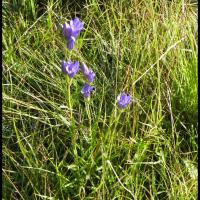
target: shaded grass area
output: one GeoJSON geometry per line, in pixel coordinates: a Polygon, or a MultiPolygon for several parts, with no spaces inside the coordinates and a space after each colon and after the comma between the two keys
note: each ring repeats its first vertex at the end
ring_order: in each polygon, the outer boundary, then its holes
{"type": "Polygon", "coordinates": [[[197,24],[195,6],[188,3],[183,5],[180,1],[108,1],[90,0],[68,4],[63,1],[3,1],[3,181],[3,199],[196,199],[197,193],[197,24]],[[86,63],[97,75],[94,83],[96,90],[87,102],[80,93],[80,89],[85,81],[80,72],[71,82],[70,92],[68,85],[68,79],[60,72],[61,58],[76,60],[86,63]],[[79,16],[85,24],[85,28],[78,38],[75,49],[71,52],[66,49],[66,44],[61,34],[60,25],[75,16],[79,16]],[[126,91],[132,96],[133,102],[128,108],[122,111],[116,105],[116,98],[120,91],[126,91]],[[70,117],[71,110],[69,99],[71,100],[73,117],[70,117]]]}

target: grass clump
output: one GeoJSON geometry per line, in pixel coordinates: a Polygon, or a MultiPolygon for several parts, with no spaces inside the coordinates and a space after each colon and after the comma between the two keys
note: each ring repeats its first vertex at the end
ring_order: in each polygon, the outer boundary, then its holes
{"type": "Polygon", "coordinates": [[[66,4],[60,1],[41,1],[39,6],[37,1],[31,0],[22,10],[15,0],[3,3],[3,145],[3,199],[10,199],[187,199],[197,199],[197,31],[197,25],[195,5],[178,1],[109,1],[89,0],[75,4],[66,4]],[[96,74],[94,84],[96,89],[87,102],[80,92],[83,81],[81,73],[77,74],[71,83],[70,94],[67,79],[61,72],[61,58],[76,60],[86,63],[96,74]],[[77,15],[84,23],[84,30],[77,39],[75,50],[69,51],[66,47],[66,43],[61,33],[60,25],[77,15]],[[132,95],[133,102],[124,111],[117,107],[116,98],[122,90],[132,95]]]}

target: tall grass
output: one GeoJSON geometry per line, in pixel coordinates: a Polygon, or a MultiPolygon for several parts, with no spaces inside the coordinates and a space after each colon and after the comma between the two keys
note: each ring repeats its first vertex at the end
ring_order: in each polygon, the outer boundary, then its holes
{"type": "Polygon", "coordinates": [[[26,1],[5,1],[3,3],[3,104],[3,199],[145,199],[172,199],[189,200],[197,198],[197,25],[195,5],[184,1],[158,1],[154,0],[140,1],[136,0],[124,1],[110,1],[90,0],[72,4],[59,1],[40,1],[40,6],[36,0],[26,1]],[[96,74],[94,85],[96,89],[87,102],[79,91],[84,83],[84,79],[80,73],[72,80],[70,89],[68,79],[61,72],[61,58],[76,60],[86,63],[96,74]],[[84,30],[78,38],[75,49],[71,53],[66,47],[65,41],[61,34],[60,25],[77,15],[85,23],[84,30]],[[131,95],[133,100],[132,104],[123,111],[116,106],[116,97],[121,91],[125,91],[131,95]]]}

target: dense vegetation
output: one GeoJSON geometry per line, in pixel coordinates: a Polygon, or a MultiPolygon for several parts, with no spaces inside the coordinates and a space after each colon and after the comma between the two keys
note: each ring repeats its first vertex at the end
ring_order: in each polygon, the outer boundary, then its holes
{"type": "Polygon", "coordinates": [[[186,1],[174,0],[170,1],[146,0],[101,0],[69,1],[3,0],[3,33],[2,37],[3,49],[2,77],[3,103],[3,150],[3,199],[56,199],[138,199],[161,199],[186,200],[197,199],[197,36],[197,4],[186,1]],[[69,84],[69,79],[61,71],[61,62],[63,58],[67,60],[71,59],[86,63],[96,74],[94,82],[95,90],[88,99],[84,98],[80,91],[84,81],[82,74],[78,73],[69,84]],[[61,33],[61,25],[77,15],[84,24],[84,29],[78,36],[74,51],[69,51],[66,47],[66,42],[61,33]],[[126,109],[120,109],[116,103],[116,99],[121,90],[126,92],[132,96],[132,102],[126,109]]]}

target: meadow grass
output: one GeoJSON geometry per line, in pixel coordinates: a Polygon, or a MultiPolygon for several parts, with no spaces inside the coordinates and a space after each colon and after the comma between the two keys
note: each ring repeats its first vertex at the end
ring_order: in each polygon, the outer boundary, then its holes
{"type": "Polygon", "coordinates": [[[136,199],[161,199],[186,200],[197,199],[197,18],[196,5],[185,1],[130,0],[110,1],[91,0],[71,2],[59,1],[13,0],[9,1],[3,0],[3,61],[2,65],[3,99],[3,150],[3,199],[49,199],[53,200],[62,199],[136,199]],[[94,83],[95,91],[87,101],[80,93],[81,87],[85,81],[80,72],[70,81],[61,71],[61,58],[76,60],[86,63],[96,74],[94,83]],[[69,51],[66,47],[66,43],[61,33],[60,25],[74,17],[78,16],[84,23],[84,28],[77,40],[75,50],[69,51]],[[133,103],[122,111],[116,104],[116,98],[122,90],[132,95],[133,103]]]}

